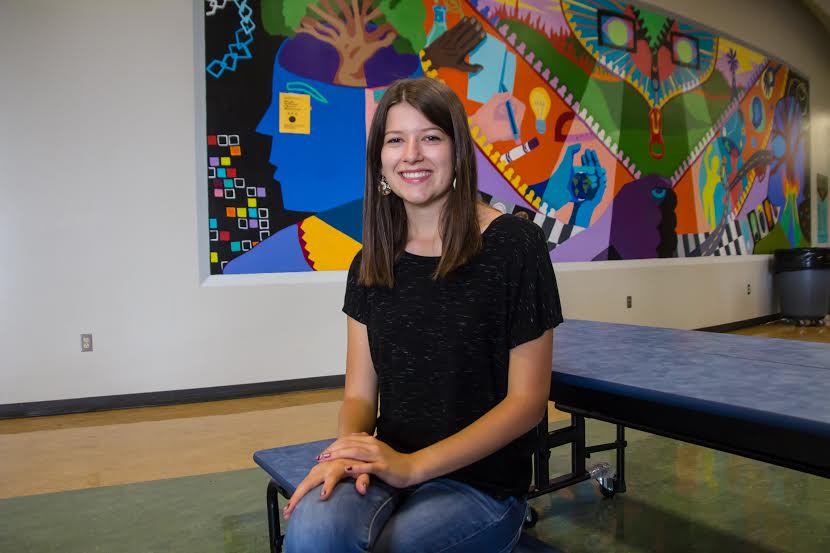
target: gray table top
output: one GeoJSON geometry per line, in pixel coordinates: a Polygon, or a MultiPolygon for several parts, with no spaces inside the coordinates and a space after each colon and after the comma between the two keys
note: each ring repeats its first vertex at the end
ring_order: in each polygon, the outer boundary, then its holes
{"type": "Polygon", "coordinates": [[[691,401],[697,400],[802,420],[830,429],[830,344],[669,329],[576,320],[568,320],[556,329],[554,353],[554,385],[558,379],[589,379],[597,384],[632,388],[649,393],[665,394],[691,401]]]}

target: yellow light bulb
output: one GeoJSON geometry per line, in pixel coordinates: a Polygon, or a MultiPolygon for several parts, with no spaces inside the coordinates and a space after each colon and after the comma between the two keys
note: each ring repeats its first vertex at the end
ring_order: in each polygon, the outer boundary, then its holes
{"type": "Polygon", "coordinates": [[[536,117],[536,127],[539,132],[543,134],[546,132],[546,119],[550,110],[551,104],[550,96],[544,88],[540,87],[536,87],[531,90],[529,97],[531,109],[536,117]]]}

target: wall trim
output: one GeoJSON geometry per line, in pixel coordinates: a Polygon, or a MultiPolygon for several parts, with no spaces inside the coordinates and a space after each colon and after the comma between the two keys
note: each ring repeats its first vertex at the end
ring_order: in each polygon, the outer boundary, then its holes
{"type": "Polygon", "coordinates": [[[247,384],[142,393],[32,402],[6,404],[0,405],[0,419],[59,415],[121,409],[214,401],[316,389],[337,388],[343,387],[345,383],[345,375],[327,376],[247,384]]]}
{"type": "Polygon", "coordinates": [[[772,314],[735,322],[712,326],[695,329],[693,330],[709,332],[724,333],[760,325],[779,320],[782,318],[780,313],[772,314]]]}

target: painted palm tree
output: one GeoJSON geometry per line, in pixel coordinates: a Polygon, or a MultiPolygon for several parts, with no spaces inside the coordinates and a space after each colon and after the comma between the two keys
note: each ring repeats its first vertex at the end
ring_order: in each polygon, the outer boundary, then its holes
{"type": "Polygon", "coordinates": [[[737,52],[733,49],[729,49],[727,53],[727,60],[729,69],[731,73],[732,81],[732,85],[733,97],[737,97],[738,93],[737,85],[736,80],[736,72],[738,68],[739,64],[737,58],[737,52]]]}

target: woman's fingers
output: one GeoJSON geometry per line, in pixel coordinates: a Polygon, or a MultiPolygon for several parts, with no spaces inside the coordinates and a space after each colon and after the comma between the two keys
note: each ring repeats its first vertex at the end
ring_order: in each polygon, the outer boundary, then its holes
{"type": "MultiPolygon", "coordinates": [[[[322,463],[315,466],[297,487],[283,510],[283,515],[286,520],[290,517],[300,500],[313,489],[322,484],[320,492],[320,500],[328,499],[337,483],[346,475],[345,466],[360,466],[364,464],[358,459],[350,459],[331,463],[322,463]]],[[[367,473],[360,478],[355,476],[356,489],[360,494],[365,494],[370,481],[367,473]]]]}
{"type": "Polygon", "coordinates": [[[316,459],[321,462],[357,456],[361,460],[372,460],[378,456],[380,449],[375,439],[368,436],[368,438],[359,438],[338,440],[338,443],[332,445],[323,453],[316,459]]]}
{"type": "Polygon", "coordinates": [[[286,505],[283,510],[284,519],[287,521],[300,499],[312,489],[321,483],[322,479],[313,472],[311,472],[298,486],[286,505]]]}
{"type": "Polygon", "coordinates": [[[341,478],[329,472],[324,481],[322,487],[320,494],[320,499],[324,501],[329,498],[334,487],[338,482],[341,478]]]}
{"type": "Polygon", "coordinates": [[[341,437],[331,444],[318,455],[316,459],[320,461],[328,460],[332,451],[345,447],[368,443],[375,439],[364,432],[365,433],[360,433],[350,434],[344,437],[341,437]]]}
{"type": "Polygon", "coordinates": [[[369,486],[370,480],[370,474],[359,474],[355,479],[355,487],[358,493],[362,495],[366,494],[369,486]]]}
{"type": "Polygon", "coordinates": [[[377,457],[377,453],[368,448],[357,445],[359,446],[346,447],[332,451],[328,454],[330,456],[320,461],[332,461],[338,459],[355,459],[361,461],[375,461],[377,457]]]}
{"type": "Polygon", "coordinates": [[[379,469],[379,463],[356,463],[346,468],[346,473],[356,478],[359,476],[365,476],[369,474],[376,474],[379,469]]]}

